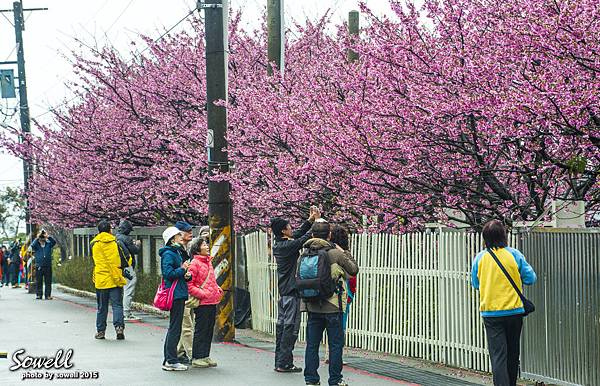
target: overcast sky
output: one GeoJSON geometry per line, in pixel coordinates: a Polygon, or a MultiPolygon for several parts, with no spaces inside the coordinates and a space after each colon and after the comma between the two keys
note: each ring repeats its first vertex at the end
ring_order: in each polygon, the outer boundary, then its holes
{"type": "MultiPolygon", "coordinates": [[[[195,6],[195,0],[23,0],[24,8],[48,7],[48,11],[25,12],[24,44],[30,116],[41,121],[51,118],[48,109],[61,103],[70,96],[63,82],[70,80],[73,75],[71,66],[66,58],[74,46],[73,40],[75,36],[89,43],[96,41],[102,45],[108,42],[124,52],[129,52],[131,41],[137,40],[138,33],[156,37],[176,23],[195,6]]],[[[342,23],[350,10],[357,9],[358,0],[284,0],[286,26],[291,26],[293,20],[301,22],[307,18],[316,19],[332,9],[334,23],[342,23]]],[[[22,164],[20,160],[8,155],[0,148],[0,189],[9,186],[22,186],[22,164]]],[[[11,24],[13,17],[12,13],[0,13],[0,61],[16,61],[14,29],[11,24]]],[[[266,5],[267,0],[230,0],[230,7],[243,10],[243,24],[250,28],[258,27],[266,5]]],[[[368,0],[367,4],[379,14],[389,13],[388,0],[368,0]]],[[[11,113],[16,105],[18,99],[0,99],[0,108],[3,113],[11,113]]],[[[13,119],[5,120],[0,114],[0,122],[19,127],[18,114],[13,119]]],[[[13,0],[0,0],[0,9],[12,9],[13,0]]],[[[190,27],[184,22],[179,25],[175,31],[190,27]]],[[[16,66],[0,65],[0,68],[14,68],[16,76],[16,66]]]]}

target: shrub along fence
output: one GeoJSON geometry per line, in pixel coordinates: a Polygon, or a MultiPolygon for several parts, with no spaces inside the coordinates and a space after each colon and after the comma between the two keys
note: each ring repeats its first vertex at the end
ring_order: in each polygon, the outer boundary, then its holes
{"type": "MultiPolygon", "coordinates": [[[[479,296],[470,286],[470,271],[472,259],[483,246],[480,234],[446,230],[429,233],[414,233],[402,235],[374,234],[359,234],[351,236],[351,247],[360,267],[356,297],[350,311],[346,340],[347,346],[400,355],[415,357],[473,370],[490,371],[484,327],[478,311],[479,296]]],[[[524,377],[566,385],[600,385],[600,317],[598,276],[600,255],[600,233],[596,230],[542,230],[511,235],[510,244],[522,250],[539,277],[535,286],[526,288],[525,293],[536,305],[537,311],[526,318],[523,334],[521,367],[524,377]]],[[[274,335],[277,313],[277,284],[276,265],[270,253],[268,234],[256,232],[245,236],[249,287],[253,317],[253,328],[274,335]]],[[[305,317],[303,317],[300,339],[304,340],[305,317]]]]}
{"type": "MultiPolygon", "coordinates": [[[[82,257],[64,261],[61,265],[54,268],[55,276],[55,280],[62,284],[76,289],[93,292],[95,293],[95,289],[92,279],[93,264],[91,258],[85,257],[82,257]]],[[[160,276],[155,274],[143,273],[138,270],[137,277],[136,291],[133,300],[137,302],[148,304],[152,304],[160,280],[160,276]]]]}

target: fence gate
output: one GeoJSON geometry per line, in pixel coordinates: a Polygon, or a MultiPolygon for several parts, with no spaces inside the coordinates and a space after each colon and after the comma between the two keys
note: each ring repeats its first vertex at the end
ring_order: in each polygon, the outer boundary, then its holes
{"type": "Polygon", "coordinates": [[[528,317],[524,327],[522,342],[522,372],[525,377],[565,385],[600,385],[600,284],[599,280],[600,258],[600,233],[596,230],[576,230],[572,231],[545,229],[522,234],[520,242],[522,251],[537,273],[538,279],[535,285],[527,289],[526,296],[530,297],[536,306],[536,311],[528,317]]]}

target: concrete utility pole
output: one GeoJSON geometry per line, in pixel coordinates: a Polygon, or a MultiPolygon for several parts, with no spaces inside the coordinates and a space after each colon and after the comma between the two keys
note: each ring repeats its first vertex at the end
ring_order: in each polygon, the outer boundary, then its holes
{"type": "MultiPolygon", "coordinates": [[[[18,84],[19,94],[19,106],[21,129],[21,142],[30,134],[30,115],[27,94],[26,81],[25,64],[22,32],[24,29],[24,22],[23,11],[32,11],[47,10],[47,8],[39,8],[23,9],[20,0],[13,2],[13,9],[6,9],[0,10],[1,13],[9,12],[13,12],[14,22],[15,37],[17,48],[18,84]]],[[[29,178],[32,170],[31,166],[27,160],[23,159],[24,192],[27,195],[29,191],[29,178]]],[[[29,235],[34,232],[34,227],[31,223],[30,216],[29,202],[26,200],[25,212],[26,232],[29,235]]],[[[1,64],[12,64],[15,62],[2,62],[1,64]]]]}
{"type": "Polygon", "coordinates": [[[268,51],[268,62],[269,60],[268,71],[269,75],[273,75],[273,69],[270,63],[275,63],[283,76],[284,70],[284,34],[283,29],[284,25],[283,20],[283,15],[284,9],[283,0],[267,0],[268,51]]]}
{"type": "MultiPolygon", "coordinates": [[[[349,33],[351,36],[353,42],[357,40],[359,35],[359,12],[355,10],[349,12],[348,19],[348,25],[349,33]]],[[[358,60],[358,54],[352,50],[348,50],[347,55],[347,60],[350,62],[354,62],[358,60]]]]}
{"type": "MultiPolygon", "coordinates": [[[[207,114],[208,135],[207,139],[209,175],[213,175],[217,172],[229,173],[229,163],[226,148],[227,111],[225,106],[216,106],[213,102],[221,100],[227,101],[228,31],[227,27],[228,7],[227,0],[207,0],[198,3],[198,8],[205,11],[206,68],[207,114]]],[[[208,181],[208,212],[210,231],[210,247],[218,283],[224,291],[224,296],[217,308],[217,314],[215,328],[215,340],[230,342],[235,338],[234,310],[233,303],[234,287],[233,283],[234,257],[234,239],[232,235],[232,209],[230,197],[230,186],[229,182],[208,181]]]]}

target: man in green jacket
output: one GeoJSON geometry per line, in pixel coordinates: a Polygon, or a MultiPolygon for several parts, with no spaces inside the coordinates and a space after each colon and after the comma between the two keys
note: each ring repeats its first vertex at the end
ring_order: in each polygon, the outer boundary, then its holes
{"type": "Polygon", "coordinates": [[[340,246],[333,244],[329,241],[331,235],[329,222],[324,221],[316,221],[312,228],[312,238],[305,242],[303,247],[316,252],[322,249],[326,249],[328,259],[331,269],[332,280],[339,283],[340,290],[324,301],[306,302],[306,308],[308,312],[308,320],[306,328],[306,343],[304,376],[307,385],[319,385],[320,381],[318,372],[319,362],[319,346],[322,339],[324,330],[327,330],[330,356],[329,361],[329,385],[347,385],[342,376],[344,338],[343,325],[343,316],[344,304],[346,296],[342,289],[347,277],[357,275],[359,270],[357,263],[348,251],[343,250],[340,246]]]}

